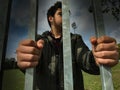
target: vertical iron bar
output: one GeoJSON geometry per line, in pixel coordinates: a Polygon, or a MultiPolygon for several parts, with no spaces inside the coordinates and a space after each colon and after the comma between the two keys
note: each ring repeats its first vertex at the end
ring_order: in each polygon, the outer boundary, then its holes
{"type": "MultiPolygon", "coordinates": [[[[30,39],[35,40],[37,31],[36,29],[38,27],[36,26],[37,24],[36,25],[37,19],[37,14],[38,0],[30,0],[30,15],[29,24],[28,35],[30,39]]],[[[36,89],[35,82],[35,68],[30,68],[26,70],[25,77],[25,90],[35,90],[36,89]]]]}
{"type": "Polygon", "coordinates": [[[0,48],[1,46],[0,51],[0,90],[2,90],[2,82],[3,72],[3,68],[2,68],[5,58],[6,50],[7,42],[8,34],[9,22],[10,16],[11,2],[13,1],[9,0],[0,0],[0,48]]]}
{"type": "MultiPolygon", "coordinates": [[[[103,18],[102,12],[101,8],[102,10],[101,5],[101,0],[92,0],[93,8],[94,17],[95,23],[95,28],[97,37],[99,37],[105,35],[105,30],[103,18]]],[[[102,90],[114,90],[113,85],[112,78],[111,69],[110,68],[103,65],[101,65],[100,68],[101,77],[102,85],[102,90]]]]}
{"type": "Polygon", "coordinates": [[[73,90],[73,75],[72,72],[73,74],[72,69],[72,59],[71,55],[72,57],[71,52],[71,45],[70,30],[70,19],[69,6],[69,2],[71,1],[67,0],[62,0],[62,22],[63,20],[62,25],[63,31],[62,29],[63,33],[63,58],[64,66],[63,64],[64,68],[64,90],[73,90]]]}

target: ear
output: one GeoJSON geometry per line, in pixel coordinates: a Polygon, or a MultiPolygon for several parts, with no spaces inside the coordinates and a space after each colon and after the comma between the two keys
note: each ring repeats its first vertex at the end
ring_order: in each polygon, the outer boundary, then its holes
{"type": "Polygon", "coordinates": [[[49,21],[52,22],[53,22],[53,17],[51,16],[49,16],[49,21]]]}

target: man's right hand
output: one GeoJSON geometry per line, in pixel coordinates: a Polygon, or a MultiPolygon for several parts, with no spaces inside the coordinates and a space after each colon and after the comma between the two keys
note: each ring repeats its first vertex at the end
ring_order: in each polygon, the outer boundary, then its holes
{"type": "Polygon", "coordinates": [[[42,40],[38,40],[37,42],[29,39],[25,40],[24,40],[20,42],[18,48],[16,49],[17,57],[17,64],[19,68],[24,69],[37,66],[41,55],[42,49],[44,45],[44,41],[42,40]]]}

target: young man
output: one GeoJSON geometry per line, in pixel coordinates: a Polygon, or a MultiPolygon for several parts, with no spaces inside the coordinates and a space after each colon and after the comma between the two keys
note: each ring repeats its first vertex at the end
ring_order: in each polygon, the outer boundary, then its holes
{"type": "MultiPolygon", "coordinates": [[[[37,83],[38,88],[41,90],[64,90],[63,73],[63,57],[62,38],[62,17],[61,2],[56,2],[48,11],[47,16],[48,22],[52,30],[45,32],[37,38],[37,41],[29,40],[22,40],[17,49],[17,61],[18,65],[20,68],[25,70],[26,68],[35,67],[36,67],[37,83]]],[[[90,51],[83,41],[80,35],[75,35],[71,34],[72,57],[73,71],[73,75],[74,81],[73,79],[74,86],[74,90],[84,90],[83,80],[82,73],[81,69],[82,70],[88,73],[98,75],[99,73],[99,67],[97,67],[101,64],[111,67],[117,64],[118,62],[118,55],[119,57],[118,51],[118,47],[117,47],[115,39],[107,36],[105,36],[98,38],[93,37],[90,39],[92,46],[92,51],[90,51]]]]}

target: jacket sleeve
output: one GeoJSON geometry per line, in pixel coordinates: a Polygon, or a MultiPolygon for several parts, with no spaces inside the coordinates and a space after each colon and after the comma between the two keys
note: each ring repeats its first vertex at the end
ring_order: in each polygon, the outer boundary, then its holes
{"type": "Polygon", "coordinates": [[[89,50],[89,49],[83,41],[81,36],[79,35],[76,36],[76,40],[75,49],[77,54],[76,55],[77,65],[80,66],[81,69],[86,72],[90,74],[99,75],[100,73],[99,67],[96,65],[93,54],[92,55],[92,51],[89,50]]]}

